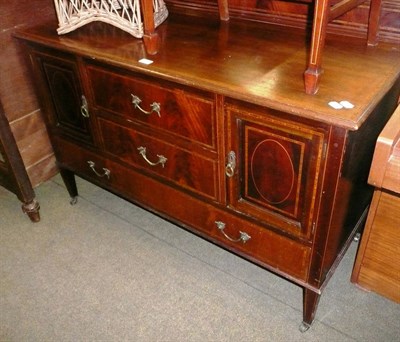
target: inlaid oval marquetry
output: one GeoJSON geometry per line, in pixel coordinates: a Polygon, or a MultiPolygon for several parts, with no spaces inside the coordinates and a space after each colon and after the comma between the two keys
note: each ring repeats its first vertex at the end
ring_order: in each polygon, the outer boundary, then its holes
{"type": "Polygon", "coordinates": [[[255,148],[251,156],[250,162],[251,164],[251,176],[256,190],[263,199],[271,204],[279,204],[288,199],[292,192],[295,180],[295,175],[293,163],[290,155],[285,147],[278,141],[271,139],[267,139],[260,142],[255,148]]]}

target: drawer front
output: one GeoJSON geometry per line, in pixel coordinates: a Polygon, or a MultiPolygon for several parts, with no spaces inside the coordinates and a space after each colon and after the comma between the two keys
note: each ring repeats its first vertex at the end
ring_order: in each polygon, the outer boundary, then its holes
{"type": "Polygon", "coordinates": [[[97,108],[116,115],[120,115],[129,120],[135,120],[154,128],[203,144],[210,148],[215,149],[216,116],[213,96],[207,93],[184,90],[169,82],[161,84],[137,76],[133,77],[110,72],[90,65],[87,69],[93,91],[94,103],[97,108]]]}
{"type": "Polygon", "coordinates": [[[88,179],[98,184],[108,186],[110,185],[110,176],[109,167],[107,161],[92,150],[85,149],[59,136],[53,136],[54,144],[54,150],[57,162],[62,167],[67,168],[88,179]]]}
{"type": "Polygon", "coordinates": [[[56,138],[57,144],[57,159],[61,166],[68,168],[77,174],[101,186],[118,194],[127,199],[168,218],[206,237],[212,226],[205,224],[209,215],[209,206],[202,201],[194,197],[133,170],[133,169],[112,161],[99,155],[95,152],[80,147],[64,139],[56,138]],[[95,164],[92,168],[88,162],[92,162],[95,164]],[[106,171],[108,171],[108,175],[104,175],[106,171]]]}
{"type": "Polygon", "coordinates": [[[57,138],[57,147],[56,152],[59,163],[80,175],[149,209],[165,216],[197,233],[238,254],[286,277],[302,282],[306,281],[308,273],[308,265],[310,261],[310,248],[280,235],[258,226],[225,211],[217,208],[194,197],[158,181],[141,173],[100,156],[94,152],[79,147],[67,141],[57,138]],[[241,239],[241,235],[249,237],[245,242],[241,239]],[[220,230],[222,222],[225,228],[220,230]],[[93,167],[88,163],[93,162],[93,167]]]}
{"type": "Polygon", "coordinates": [[[187,151],[176,146],[154,138],[134,130],[100,118],[98,120],[103,142],[103,147],[106,152],[131,165],[149,174],[156,175],[165,179],[181,187],[205,196],[217,201],[217,181],[218,173],[216,159],[208,159],[203,156],[187,151]]]}
{"type": "Polygon", "coordinates": [[[256,225],[219,210],[213,210],[210,215],[208,221],[208,225],[212,227],[210,234],[218,243],[231,250],[284,276],[305,282],[307,278],[311,252],[311,248],[256,225]]]}

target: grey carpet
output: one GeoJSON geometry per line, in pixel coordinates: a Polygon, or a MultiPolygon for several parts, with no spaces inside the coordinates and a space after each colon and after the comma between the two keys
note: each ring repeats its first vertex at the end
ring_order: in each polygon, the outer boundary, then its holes
{"type": "Polygon", "coordinates": [[[176,226],[78,178],[80,197],[76,206],[70,206],[68,195],[60,179],[56,177],[34,189],[41,204],[41,222],[34,224],[23,214],[16,196],[0,187],[0,341],[264,341],[400,341],[400,306],[378,295],[360,290],[349,281],[357,247],[354,242],[322,296],[314,325],[305,334],[299,333],[298,326],[301,321],[302,293],[300,288],[181,229],[176,226]]]}

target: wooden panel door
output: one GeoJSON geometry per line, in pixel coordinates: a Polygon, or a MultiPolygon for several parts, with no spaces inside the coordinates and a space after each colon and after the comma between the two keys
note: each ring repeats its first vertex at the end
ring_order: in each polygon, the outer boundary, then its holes
{"type": "Polygon", "coordinates": [[[322,126],[314,127],[280,118],[285,114],[279,116],[271,115],[273,111],[251,111],[247,109],[227,106],[229,140],[227,148],[226,174],[229,179],[229,203],[234,209],[253,216],[271,228],[284,231],[304,239],[309,239],[312,232],[322,175],[322,168],[325,151],[327,131],[322,126]]]}
{"type": "Polygon", "coordinates": [[[81,86],[79,79],[79,71],[78,66],[73,57],[64,56],[62,57],[54,56],[40,52],[35,52],[33,56],[42,76],[44,85],[42,88],[42,97],[51,99],[47,112],[48,116],[48,120],[52,129],[57,133],[75,139],[82,140],[87,142],[92,140],[89,118],[90,115],[87,101],[81,86]]]}

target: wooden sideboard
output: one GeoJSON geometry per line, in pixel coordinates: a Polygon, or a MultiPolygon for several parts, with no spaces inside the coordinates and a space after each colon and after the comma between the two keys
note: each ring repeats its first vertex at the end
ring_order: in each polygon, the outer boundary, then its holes
{"type": "Polygon", "coordinates": [[[320,296],[357,230],[363,225],[372,195],[367,179],[376,139],[396,107],[400,91],[400,61],[394,45],[384,44],[366,49],[365,40],[328,38],[325,48],[325,75],[315,96],[304,94],[302,74],[307,63],[305,35],[297,30],[238,20],[222,23],[217,19],[172,15],[157,30],[160,45],[157,55],[148,55],[143,42],[118,29],[102,23],[93,23],[62,37],[56,34],[57,23],[53,22],[16,33],[32,62],[33,75],[62,177],[74,202],[78,194],[74,176],[78,175],[172,221],[204,238],[303,287],[304,310],[301,330],[307,330],[314,318],[320,296]]]}
{"type": "Polygon", "coordinates": [[[400,238],[400,105],[379,136],[375,150],[368,182],[375,187],[374,193],[366,224],[352,275],[352,281],[363,288],[374,291],[390,299],[400,303],[400,250],[399,246],[400,238]]]}

